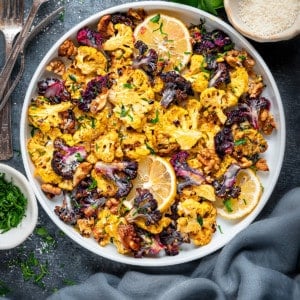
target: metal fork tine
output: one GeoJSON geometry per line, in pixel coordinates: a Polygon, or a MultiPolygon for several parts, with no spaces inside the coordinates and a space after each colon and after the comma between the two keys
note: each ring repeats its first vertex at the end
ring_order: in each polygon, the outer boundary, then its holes
{"type": "MultiPolygon", "coordinates": [[[[24,8],[23,4],[23,0],[1,0],[0,5],[1,11],[0,28],[3,33],[5,37],[5,47],[6,59],[10,54],[13,44],[15,38],[22,28],[24,8]]],[[[0,160],[7,160],[13,156],[12,142],[11,121],[11,105],[9,101],[8,101],[0,113],[0,160]]]]}

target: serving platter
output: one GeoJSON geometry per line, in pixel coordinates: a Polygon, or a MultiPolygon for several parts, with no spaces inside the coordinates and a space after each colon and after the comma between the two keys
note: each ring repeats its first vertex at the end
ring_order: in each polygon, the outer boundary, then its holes
{"type": "Polygon", "coordinates": [[[237,234],[244,229],[256,218],[268,201],[276,184],[281,169],[285,147],[285,124],[284,113],[281,98],[275,81],[268,67],[258,53],[247,40],[234,30],[231,26],[214,16],[198,9],[188,6],[174,3],[159,1],[153,1],[149,2],[135,2],[113,7],[97,13],[78,24],[60,38],[53,46],[41,62],[34,74],[28,87],[22,111],[20,137],[22,158],[27,176],[42,207],[54,223],[73,240],[78,244],[96,254],[111,260],[132,265],[147,266],[163,266],[179,264],[197,259],[212,253],[225,245],[237,234]],[[139,259],[132,257],[119,254],[114,246],[110,245],[103,247],[99,246],[95,240],[83,237],[70,226],[62,222],[54,212],[55,201],[50,201],[41,190],[40,183],[34,175],[34,167],[31,161],[27,148],[27,143],[31,136],[31,129],[28,123],[28,107],[32,98],[36,95],[36,88],[37,82],[45,77],[46,73],[45,69],[51,60],[57,56],[57,51],[60,45],[68,38],[75,39],[77,31],[86,26],[91,26],[96,24],[101,16],[118,12],[126,12],[130,8],[143,8],[149,15],[153,13],[164,13],[175,17],[181,20],[186,24],[198,24],[201,18],[205,20],[206,28],[210,30],[215,29],[220,29],[227,33],[235,44],[235,48],[244,49],[253,57],[256,62],[255,71],[263,77],[266,87],[262,95],[271,100],[271,112],[274,116],[277,126],[276,130],[267,139],[269,145],[268,150],[264,153],[264,157],[268,162],[270,171],[265,174],[260,174],[260,178],[264,188],[264,192],[257,206],[248,216],[241,220],[237,221],[227,221],[218,217],[217,222],[219,230],[216,231],[211,242],[207,245],[200,247],[184,244],[179,254],[175,256],[144,257],[139,259]]]}

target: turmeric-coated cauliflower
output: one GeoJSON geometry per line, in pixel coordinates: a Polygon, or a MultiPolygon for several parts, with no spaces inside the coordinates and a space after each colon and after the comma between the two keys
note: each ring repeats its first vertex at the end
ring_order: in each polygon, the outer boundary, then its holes
{"type": "Polygon", "coordinates": [[[130,26],[123,24],[117,23],[114,27],[114,28],[117,32],[116,34],[103,43],[103,49],[106,51],[112,51],[121,50],[124,57],[127,58],[132,54],[134,46],[133,37],[133,32],[130,26]]]}
{"type": "Polygon", "coordinates": [[[228,89],[232,91],[232,92],[236,97],[240,97],[242,94],[247,92],[248,88],[249,76],[246,69],[243,67],[237,67],[236,69],[230,72],[230,77],[231,81],[228,85],[228,89]]]}
{"type": "Polygon", "coordinates": [[[182,233],[188,235],[195,245],[200,246],[208,244],[211,241],[212,235],[215,231],[216,225],[216,217],[217,213],[215,208],[211,202],[205,201],[200,202],[190,199],[186,200],[178,204],[178,215],[180,216],[177,220],[177,229],[182,233]]]}
{"type": "Polygon", "coordinates": [[[76,56],[75,55],[74,65],[81,70],[82,73],[86,75],[94,74],[97,75],[102,75],[106,74],[107,64],[107,59],[105,55],[100,51],[94,48],[94,47],[85,46],[81,46],[78,48],[78,52],[76,56]]]}
{"type": "Polygon", "coordinates": [[[28,111],[28,115],[30,124],[39,129],[43,132],[47,132],[55,128],[59,128],[63,120],[64,119],[59,114],[69,109],[74,105],[70,102],[62,102],[58,104],[48,104],[45,102],[41,102],[37,104],[33,102],[29,107],[28,111]]]}
{"type": "Polygon", "coordinates": [[[48,136],[39,131],[38,130],[33,137],[29,139],[27,147],[30,156],[32,161],[36,168],[35,171],[35,176],[40,177],[42,182],[47,183],[57,184],[61,182],[62,178],[53,171],[51,164],[54,148],[52,140],[50,140],[48,136]]]}

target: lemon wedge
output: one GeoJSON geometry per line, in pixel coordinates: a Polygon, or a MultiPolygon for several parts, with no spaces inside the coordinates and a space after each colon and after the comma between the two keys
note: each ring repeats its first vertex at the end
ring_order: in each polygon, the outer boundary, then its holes
{"type": "Polygon", "coordinates": [[[133,188],[129,194],[123,202],[123,203],[127,208],[131,209],[133,205],[134,198],[136,197],[136,188],[148,189],[152,194],[154,198],[158,203],[158,209],[162,212],[166,211],[170,207],[174,200],[176,195],[177,184],[176,180],[176,176],[173,168],[169,161],[161,157],[152,155],[146,157],[139,162],[138,171],[137,177],[133,181],[133,188]]]}
{"type": "Polygon", "coordinates": [[[141,40],[147,45],[149,49],[154,49],[158,54],[158,61],[166,63],[165,70],[181,70],[186,66],[190,59],[192,51],[192,47],[190,39],[190,35],[188,30],[184,23],[173,17],[162,14],[154,14],[149,16],[135,28],[134,33],[135,40],[141,40]]]}
{"type": "Polygon", "coordinates": [[[238,219],[243,217],[250,213],[254,209],[258,203],[261,197],[263,190],[261,183],[255,172],[251,169],[241,169],[237,175],[236,185],[237,185],[242,189],[238,198],[232,198],[224,200],[219,199],[216,201],[217,209],[218,214],[223,217],[229,219],[238,219]]]}

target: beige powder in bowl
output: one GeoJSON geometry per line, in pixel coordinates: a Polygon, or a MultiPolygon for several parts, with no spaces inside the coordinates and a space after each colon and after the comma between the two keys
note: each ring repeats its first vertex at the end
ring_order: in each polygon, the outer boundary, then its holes
{"type": "Polygon", "coordinates": [[[299,13],[300,7],[300,0],[288,0],[284,1],[280,0],[238,0],[238,10],[240,19],[257,35],[262,37],[266,37],[274,35],[284,31],[292,26],[296,20],[299,13]]]}

